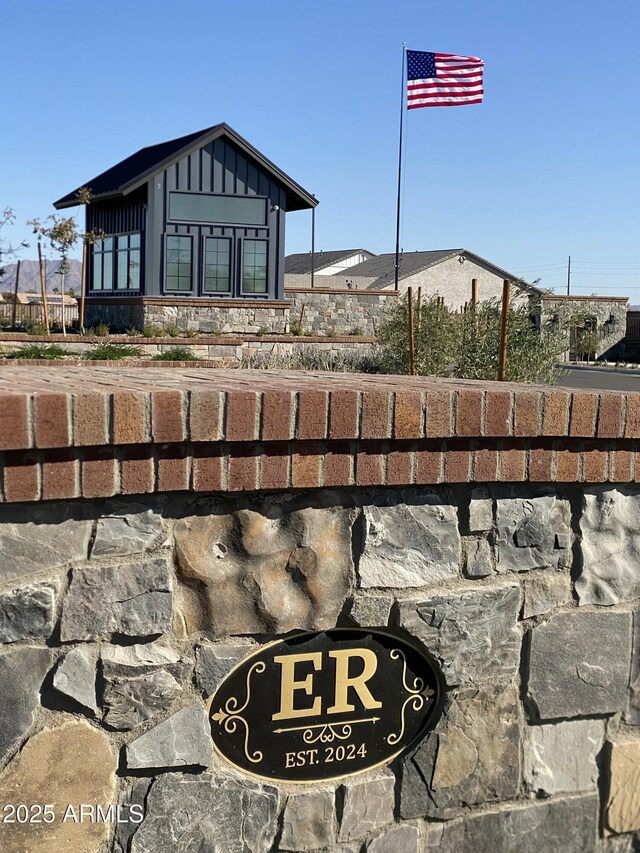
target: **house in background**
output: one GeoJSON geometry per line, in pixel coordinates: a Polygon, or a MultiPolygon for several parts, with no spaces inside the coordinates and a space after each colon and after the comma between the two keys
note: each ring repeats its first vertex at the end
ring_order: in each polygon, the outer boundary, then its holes
{"type": "MultiPolygon", "coordinates": [[[[541,290],[524,282],[511,273],[464,248],[440,250],[405,252],[399,256],[398,290],[402,293],[412,286],[414,294],[420,286],[424,297],[441,296],[448,307],[458,309],[471,299],[471,281],[475,278],[478,282],[479,300],[501,299],[504,279],[509,279],[513,283],[512,293],[515,300],[540,295],[541,290]]],[[[338,286],[381,291],[393,290],[395,286],[395,253],[380,254],[350,269],[347,273],[334,275],[332,279],[338,286]]]]}
{"type": "MultiPolygon", "coordinates": [[[[311,287],[311,274],[313,266],[314,279],[318,276],[326,277],[348,272],[349,269],[369,259],[374,257],[374,253],[364,249],[348,249],[342,250],[321,251],[313,253],[313,259],[311,252],[286,255],[285,260],[285,287],[311,287]]],[[[323,280],[317,284],[321,287],[331,286],[331,282],[323,280]]]]}
{"type": "MultiPolygon", "coordinates": [[[[84,183],[93,196],[86,208],[86,229],[103,235],[92,245],[85,283],[87,324],[103,319],[114,326],[143,325],[148,319],[176,315],[176,310],[163,312],[163,308],[180,309],[231,306],[260,302],[273,306],[284,297],[284,241],[286,212],[315,208],[317,200],[225,123],[143,149],[84,183]]],[[[56,201],[56,209],[78,206],[78,188],[56,201]]]]}

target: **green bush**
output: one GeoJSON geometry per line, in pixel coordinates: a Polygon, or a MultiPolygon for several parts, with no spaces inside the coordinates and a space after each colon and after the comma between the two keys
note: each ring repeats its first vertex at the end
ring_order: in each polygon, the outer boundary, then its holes
{"type": "Polygon", "coordinates": [[[43,322],[35,321],[30,321],[25,324],[25,332],[29,335],[47,335],[47,328],[43,322]]]}
{"type": "Polygon", "coordinates": [[[96,325],[89,328],[88,333],[90,335],[98,337],[105,337],[109,335],[110,329],[109,325],[105,323],[100,323],[96,325]]]}
{"type": "Polygon", "coordinates": [[[199,337],[200,334],[198,330],[192,329],[187,329],[185,333],[185,337],[190,338],[194,338],[199,337]]]}
{"type": "Polygon", "coordinates": [[[168,337],[179,337],[181,333],[179,328],[174,324],[165,327],[164,332],[168,337]]]}
{"type": "Polygon", "coordinates": [[[195,361],[199,360],[188,348],[182,347],[174,347],[163,352],[153,356],[152,360],[157,361],[195,361]]]}
{"type": "MultiPolygon", "coordinates": [[[[420,375],[432,375],[471,379],[496,380],[498,375],[501,320],[501,308],[498,300],[490,300],[471,307],[463,314],[449,310],[434,298],[423,300],[420,312],[414,307],[414,342],[416,373],[420,375]]],[[[510,307],[505,378],[510,381],[533,382],[553,382],[557,376],[556,361],[566,347],[564,334],[561,328],[548,325],[538,330],[532,320],[538,309],[527,302],[510,307]]],[[[378,332],[380,370],[386,373],[409,374],[408,305],[406,296],[388,312],[378,332]]]]}
{"type": "Polygon", "coordinates": [[[73,353],[55,344],[43,346],[33,344],[5,355],[4,357],[10,359],[37,359],[52,360],[73,355],[73,353]]]}
{"type": "Polygon", "coordinates": [[[143,336],[148,338],[161,337],[163,336],[163,332],[162,328],[153,324],[145,324],[142,331],[143,336]]]}
{"type": "Polygon", "coordinates": [[[83,357],[88,360],[121,360],[127,358],[140,358],[142,355],[142,348],[130,345],[110,343],[111,342],[97,345],[85,353],[83,357]]]}
{"type": "Polygon", "coordinates": [[[125,334],[130,337],[137,337],[142,336],[142,332],[136,327],[130,327],[125,330],[125,334]]]}

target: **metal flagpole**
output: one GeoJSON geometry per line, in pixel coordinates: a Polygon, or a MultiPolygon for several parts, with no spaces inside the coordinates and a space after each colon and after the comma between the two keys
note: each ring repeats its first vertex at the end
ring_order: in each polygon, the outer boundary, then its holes
{"type": "Polygon", "coordinates": [[[397,196],[396,235],[395,258],[395,291],[399,289],[398,281],[399,277],[400,230],[401,200],[401,180],[402,158],[403,128],[403,119],[405,103],[405,81],[404,83],[405,71],[406,43],[403,42],[402,55],[401,96],[400,121],[399,148],[398,173],[397,196]]]}

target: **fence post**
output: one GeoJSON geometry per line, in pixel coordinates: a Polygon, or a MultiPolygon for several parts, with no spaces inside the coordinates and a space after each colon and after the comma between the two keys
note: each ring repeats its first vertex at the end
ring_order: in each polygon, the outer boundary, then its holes
{"type": "Polygon", "coordinates": [[[414,337],[413,299],[413,294],[412,287],[408,287],[407,295],[408,305],[409,344],[409,350],[410,372],[411,375],[415,375],[415,360],[414,337]]]}
{"type": "Polygon", "coordinates": [[[504,381],[505,377],[507,361],[508,316],[509,314],[510,288],[510,280],[503,280],[502,310],[501,321],[500,346],[499,356],[498,377],[498,381],[504,381]]]}
{"type": "Polygon", "coordinates": [[[12,328],[15,328],[16,324],[16,316],[18,296],[19,284],[20,269],[21,261],[17,260],[16,276],[14,292],[14,298],[12,314],[12,328]]]}

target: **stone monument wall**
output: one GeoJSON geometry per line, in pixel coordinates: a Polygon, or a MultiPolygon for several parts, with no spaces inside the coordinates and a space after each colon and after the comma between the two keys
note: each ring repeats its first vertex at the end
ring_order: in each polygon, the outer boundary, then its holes
{"type": "Polygon", "coordinates": [[[0,850],[153,853],[160,851],[322,851],[326,853],[522,853],[630,853],[640,845],[640,531],[640,395],[557,390],[515,385],[385,377],[221,371],[89,369],[42,370],[19,367],[0,372],[0,697],[0,850]],[[447,689],[437,726],[391,763],[357,775],[306,784],[275,783],[238,772],[213,749],[207,701],[233,667],[257,647],[293,632],[358,627],[381,629],[423,644],[438,665],[447,689]]]}

